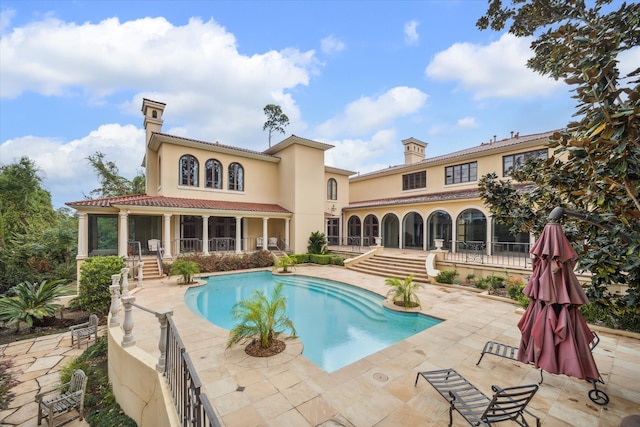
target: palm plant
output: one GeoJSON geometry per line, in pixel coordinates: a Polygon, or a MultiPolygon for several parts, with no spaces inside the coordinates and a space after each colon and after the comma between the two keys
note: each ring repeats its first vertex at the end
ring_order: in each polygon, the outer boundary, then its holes
{"type": "Polygon", "coordinates": [[[294,267],[297,263],[297,259],[295,256],[291,255],[285,255],[282,257],[278,257],[276,263],[275,261],[274,270],[281,269],[282,269],[282,273],[288,273],[290,267],[294,267]]]}
{"type": "Polygon", "coordinates": [[[309,238],[309,244],[307,248],[309,254],[323,254],[326,252],[326,248],[327,242],[325,234],[319,231],[314,231],[316,232],[312,232],[309,238]]]}
{"type": "Polygon", "coordinates": [[[404,308],[417,307],[421,307],[421,305],[417,292],[423,285],[419,283],[413,282],[413,274],[404,279],[394,278],[387,278],[385,281],[385,285],[393,287],[388,291],[387,296],[392,295],[393,302],[400,302],[404,308]]]}
{"type": "Polygon", "coordinates": [[[192,261],[188,261],[183,259],[177,259],[171,266],[169,274],[172,275],[179,275],[183,277],[181,283],[186,284],[192,283],[193,275],[197,274],[200,272],[198,267],[196,263],[192,261]]]}
{"type": "Polygon", "coordinates": [[[234,318],[241,321],[231,329],[227,347],[230,347],[244,339],[258,338],[262,348],[269,348],[273,340],[287,329],[291,331],[291,336],[295,338],[296,332],[295,327],[290,319],[286,317],[286,298],[282,295],[284,287],[282,283],[278,283],[274,288],[269,299],[264,291],[254,290],[253,294],[247,299],[241,300],[235,304],[231,312],[234,318]]]}
{"type": "Polygon", "coordinates": [[[26,323],[29,328],[33,327],[34,318],[40,320],[46,317],[53,317],[55,313],[62,305],[54,302],[60,297],[71,294],[74,291],[64,286],[64,280],[59,280],[49,281],[43,280],[40,284],[32,283],[28,281],[22,282],[15,286],[9,291],[14,296],[7,296],[0,298],[0,320],[7,322],[16,322],[18,331],[22,322],[26,323]]]}

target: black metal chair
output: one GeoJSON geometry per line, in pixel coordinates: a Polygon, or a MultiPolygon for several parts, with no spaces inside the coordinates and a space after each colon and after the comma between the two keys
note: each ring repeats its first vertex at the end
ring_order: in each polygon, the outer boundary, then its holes
{"type": "Polygon", "coordinates": [[[522,426],[529,426],[524,416],[525,413],[536,420],[536,426],[540,427],[540,419],[528,411],[526,407],[538,390],[538,385],[534,384],[502,388],[492,385],[494,394],[491,399],[453,369],[446,369],[432,371],[418,372],[414,386],[422,375],[449,403],[449,426],[453,425],[453,410],[457,411],[470,424],[476,426],[488,426],[492,424],[507,421],[513,421],[522,426]]]}

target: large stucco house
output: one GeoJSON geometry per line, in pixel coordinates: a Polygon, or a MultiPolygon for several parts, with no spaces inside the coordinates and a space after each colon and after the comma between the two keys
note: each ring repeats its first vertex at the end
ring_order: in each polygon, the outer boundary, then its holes
{"type": "Polygon", "coordinates": [[[89,256],[111,254],[125,257],[134,252],[146,253],[162,247],[162,257],[169,260],[185,252],[211,253],[220,251],[238,253],[275,248],[282,251],[305,252],[310,234],[316,230],[327,234],[330,245],[377,246],[412,249],[426,251],[434,248],[435,239],[442,239],[445,247],[454,251],[462,245],[478,245],[491,251],[489,243],[529,241],[529,236],[511,236],[504,228],[494,224],[478,193],[478,179],[493,170],[508,179],[509,170],[531,156],[547,157],[546,143],[551,132],[526,136],[512,133],[510,138],[490,141],[468,149],[433,158],[426,156],[427,144],[413,137],[403,141],[405,163],[363,175],[325,165],[325,153],[331,145],[292,135],[262,152],[161,133],[165,103],[144,99],[142,105],[146,135],[146,147],[143,162],[146,175],[146,194],[71,202],[66,204],[77,210],[79,228],[78,239],[78,266],[89,256]]]}

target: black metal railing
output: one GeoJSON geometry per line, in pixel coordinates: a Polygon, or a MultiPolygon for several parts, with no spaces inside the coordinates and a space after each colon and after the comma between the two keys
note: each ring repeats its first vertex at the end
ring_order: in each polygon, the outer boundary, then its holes
{"type": "Polygon", "coordinates": [[[445,253],[444,258],[447,261],[492,265],[509,266],[527,268],[531,268],[531,258],[529,253],[530,243],[500,242],[460,241],[454,241],[452,246],[456,247],[456,252],[451,252],[445,253]]]}
{"type": "Polygon", "coordinates": [[[128,266],[132,278],[138,278],[138,270],[137,268],[141,260],[142,253],[141,244],[139,241],[129,241],[128,243],[127,252],[128,256],[126,260],[127,268],[128,266]]]}
{"type": "Polygon", "coordinates": [[[165,374],[181,426],[206,427],[220,427],[221,425],[206,394],[201,391],[202,385],[189,355],[186,351],[171,315],[167,315],[168,321],[165,374]]]}

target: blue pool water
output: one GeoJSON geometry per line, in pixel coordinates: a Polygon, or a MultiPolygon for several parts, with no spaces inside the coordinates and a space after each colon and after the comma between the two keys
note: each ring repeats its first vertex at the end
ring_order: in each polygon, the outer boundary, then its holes
{"type": "Polygon", "coordinates": [[[229,330],[238,322],[230,314],[233,305],[238,301],[249,297],[255,289],[265,291],[268,297],[278,281],[284,283],[284,294],[287,299],[287,316],[291,319],[304,346],[303,355],[329,373],[336,370],[432,326],[442,321],[421,314],[396,312],[382,307],[383,297],[365,290],[338,282],[296,275],[273,275],[268,271],[211,276],[206,286],[187,289],[185,300],[188,307],[214,324],[229,330]]]}

